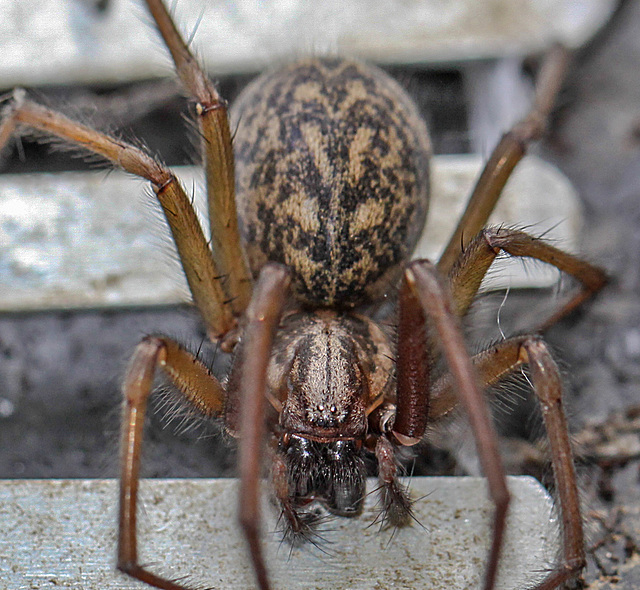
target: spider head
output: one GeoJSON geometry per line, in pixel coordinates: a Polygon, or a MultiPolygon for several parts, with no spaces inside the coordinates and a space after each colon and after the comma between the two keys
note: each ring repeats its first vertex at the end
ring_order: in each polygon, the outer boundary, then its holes
{"type": "Polygon", "coordinates": [[[295,434],[282,436],[279,451],[283,456],[288,472],[288,480],[289,496],[294,506],[300,506],[315,500],[322,502],[330,512],[343,516],[357,515],[361,511],[365,490],[365,478],[366,472],[361,453],[361,440],[343,439],[320,441],[295,434]]]}
{"type": "Polygon", "coordinates": [[[314,500],[320,501],[333,513],[345,516],[359,513],[364,495],[365,470],[360,452],[367,425],[363,391],[366,387],[366,380],[358,360],[352,338],[333,330],[319,329],[302,337],[289,366],[286,381],[286,396],[280,416],[280,425],[285,433],[281,440],[280,451],[287,467],[289,496],[295,507],[314,500]]]}
{"type": "Polygon", "coordinates": [[[392,353],[384,337],[374,323],[356,315],[325,310],[291,314],[282,321],[274,347],[269,376],[269,394],[279,414],[277,430],[279,443],[277,453],[278,483],[286,484],[288,501],[295,509],[315,500],[323,503],[333,513],[347,516],[359,513],[364,495],[366,472],[362,455],[362,445],[368,431],[368,412],[385,396],[392,371],[392,353]]]}
{"type": "Polygon", "coordinates": [[[367,397],[368,383],[360,362],[353,336],[331,317],[332,322],[315,321],[297,340],[293,353],[285,369],[282,381],[282,396],[284,401],[280,415],[280,424],[285,432],[293,433],[316,440],[361,439],[366,432],[367,424],[365,401],[367,397]]]}

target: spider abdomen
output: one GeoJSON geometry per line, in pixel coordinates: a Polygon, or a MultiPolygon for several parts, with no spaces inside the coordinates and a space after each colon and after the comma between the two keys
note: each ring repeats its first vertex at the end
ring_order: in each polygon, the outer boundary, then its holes
{"type": "Polygon", "coordinates": [[[286,264],[291,271],[293,291],[302,302],[315,306],[349,307],[380,298],[397,279],[401,264],[410,257],[425,221],[428,202],[428,163],[430,148],[426,127],[417,109],[403,89],[381,70],[355,61],[339,59],[309,59],[257,78],[240,96],[231,113],[238,125],[234,141],[238,210],[242,232],[254,274],[269,260],[286,264]]]}

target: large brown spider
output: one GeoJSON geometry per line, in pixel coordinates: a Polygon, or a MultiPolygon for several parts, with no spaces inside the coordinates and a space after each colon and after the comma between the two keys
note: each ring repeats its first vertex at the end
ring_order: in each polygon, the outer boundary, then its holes
{"type": "Polygon", "coordinates": [[[511,171],[543,129],[566,64],[566,53],[554,51],[544,65],[531,114],[504,136],[488,162],[456,230],[437,266],[424,259],[408,262],[427,215],[429,147],[426,127],[405,92],[382,71],[358,62],[341,59],[308,59],[258,78],[240,97],[234,115],[239,122],[233,150],[225,103],[196,62],[160,0],[146,2],[171,53],[182,82],[194,99],[205,152],[211,240],[206,239],[189,199],[175,176],[141,149],[95,131],[16,94],[0,128],[0,148],[18,125],[48,133],[100,154],[131,173],[149,179],[167,218],[193,298],[211,337],[236,354],[228,381],[221,384],[199,360],[166,336],[148,336],[137,347],[125,378],[118,554],[118,568],[134,577],[165,590],[186,590],[182,584],[155,575],[137,562],[136,513],[143,425],[156,369],[160,368],[192,405],[209,418],[223,417],[227,432],[240,439],[240,522],[248,543],[259,587],[268,590],[269,581],[259,538],[259,501],[260,461],[265,437],[271,463],[270,476],[288,537],[294,542],[308,536],[316,518],[305,508],[315,500],[337,515],[357,515],[363,505],[365,475],[362,453],[372,451],[377,461],[384,516],[395,527],[409,522],[411,502],[397,479],[396,448],[420,443],[428,423],[446,415],[460,402],[468,415],[496,511],[484,589],[493,589],[510,498],[483,389],[527,364],[546,424],[564,531],[563,561],[535,588],[551,590],[580,572],[585,562],[578,496],[557,367],[538,332],[564,316],[606,283],[603,271],[519,230],[483,228],[511,171]],[[544,261],[575,277],[583,286],[532,334],[508,338],[470,358],[459,325],[475,297],[485,273],[500,252],[544,261]],[[367,311],[397,292],[397,339],[391,338],[367,311]]]}

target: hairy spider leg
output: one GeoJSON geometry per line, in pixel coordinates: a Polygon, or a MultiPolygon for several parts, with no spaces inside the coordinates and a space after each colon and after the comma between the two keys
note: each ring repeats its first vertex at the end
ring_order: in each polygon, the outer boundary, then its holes
{"type": "Polygon", "coordinates": [[[459,256],[449,274],[450,287],[456,314],[461,318],[465,315],[476,296],[483,279],[494,260],[503,251],[512,256],[533,258],[551,265],[577,279],[582,287],[546,319],[533,329],[536,333],[543,331],[571,312],[601,289],[607,283],[607,275],[603,270],[575,256],[565,252],[545,242],[522,231],[505,228],[486,228],[474,237],[463,252],[459,256]]]}
{"type": "Polygon", "coordinates": [[[463,213],[437,265],[442,275],[447,275],[461,252],[475,235],[483,228],[500,197],[503,189],[514,168],[526,153],[528,145],[533,141],[540,138],[544,131],[557,94],[561,87],[569,62],[569,53],[565,48],[558,46],[547,54],[538,76],[534,102],[528,115],[504,135],[493,151],[480,176],[463,213]]]}
{"type": "MultiPolygon", "coordinates": [[[[436,267],[427,260],[417,260],[410,263],[405,271],[403,280],[410,294],[406,301],[410,306],[421,305],[425,318],[433,329],[455,385],[458,399],[465,409],[473,432],[484,473],[488,481],[489,493],[495,505],[492,541],[485,576],[484,589],[489,590],[494,588],[510,498],[506,483],[506,477],[498,448],[497,436],[493,427],[487,402],[484,397],[456,315],[453,310],[453,302],[447,286],[436,267]]],[[[400,421],[393,427],[392,436],[401,444],[415,444],[421,440],[428,416],[430,390],[417,388],[412,395],[398,398],[397,417],[400,421]],[[406,418],[405,414],[422,414],[421,419],[416,421],[406,418]],[[401,431],[405,424],[409,426],[409,430],[401,431]]]]}
{"type": "Polygon", "coordinates": [[[192,204],[175,175],[161,163],[139,148],[128,143],[92,129],[71,119],[60,113],[26,99],[22,91],[15,91],[13,100],[6,108],[0,131],[0,151],[17,126],[23,126],[55,136],[101,156],[128,172],[150,181],[169,225],[194,302],[202,315],[210,335],[214,338],[221,338],[233,328],[236,322],[221,282],[222,272],[216,265],[192,204]]]}
{"type": "Polygon", "coordinates": [[[274,335],[280,322],[290,287],[290,274],[286,267],[277,263],[268,263],[262,268],[245,316],[246,321],[240,358],[236,360],[229,381],[226,415],[227,428],[231,430],[239,426],[239,474],[240,478],[239,521],[250,550],[251,557],[260,589],[269,590],[270,586],[260,539],[260,498],[261,460],[265,430],[267,367],[271,354],[274,335]],[[236,405],[239,411],[232,410],[236,405]]]}
{"type": "Polygon", "coordinates": [[[155,372],[158,367],[168,376],[181,394],[205,417],[218,417],[223,411],[225,395],[223,387],[201,362],[170,339],[160,336],[149,336],[142,340],[137,346],[127,371],[123,386],[124,404],[121,438],[121,463],[118,548],[117,565],[119,569],[133,577],[164,590],[185,590],[181,584],[156,575],[139,564],[137,546],[137,505],[139,482],[139,475],[147,401],[152,392],[155,372]]]}
{"type": "Polygon", "coordinates": [[[157,336],[146,337],[137,347],[126,375],[123,388],[125,407],[121,438],[122,442],[118,554],[118,568],[133,577],[164,590],[188,590],[181,583],[158,576],[139,564],[137,552],[137,502],[144,422],[148,398],[153,391],[153,380],[157,367],[163,371],[191,405],[206,417],[212,418],[232,414],[239,417],[240,441],[240,521],[247,540],[260,588],[268,590],[269,584],[259,539],[259,499],[260,459],[264,434],[265,377],[273,336],[281,317],[283,304],[289,287],[289,273],[282,265],[268,264],[262,270],[247,312],[247,322],[241,356],[234,365],[234,376],[226,390],[199,360],[168,338],[157,336]]]}
{"type": "MultiPolygon", "coordinates": [[[[551,458],[562,522],[563,546],[563,562],[546,576],[534,590],[552,590],[575,575],[585,566],[584,540],[579,497],[567,422],[562,405],[562,386],[558,368],[551,355],[545,342],[537,335],[523,335],[502,341],[473,356],[472,361],[478,375],[485,386],[489,387],[508,375],[516,372],[524,365],[529,365],[533,390],[540,404],[550,446],[551,458]]],[[[451,412],[458,403],[454,382],[450,375],[446,375],[433,384],[430,419],[436,420],[451,412]]]]}
{"type": "Polygon", "coordinates": [[[161,0],[145,0],[174,62],[177,73],[185,88],[195,101],[201,135],[207,183],[208,209],[213,256],[217,267],[226,280],[222,284],[235,316],[240,316],[247,307],[251,294],[252,279],[247,260],[240,238],[235,200],[235,176],[232,143],[227,112],[227,103],[219,94],[189,49],[161,0]]]}

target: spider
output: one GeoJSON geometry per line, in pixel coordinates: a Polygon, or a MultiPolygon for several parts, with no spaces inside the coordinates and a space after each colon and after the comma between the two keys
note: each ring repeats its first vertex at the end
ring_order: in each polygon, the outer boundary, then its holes
{"type": "Polygon", "coordinates": [[[542,410],[550,444],[564,533],[563,561],[537,586],[537,590],[554,589],[580,572],[585,562],[578,495],[557,366],[538,333],[568,313],[606,284],[604,271],[520,230],[483,227],[512,169],[543,130],[568,59],[563,49],[551,52],[542,69],[532,112],[504,136],[488,161],[455,232],[437,265],[427,260],[409,261],[427,214],[430,148],[426,127],[406,93],[382,71],[359,62],[339,58],[302,60],[258,78],[241,94],[233,114],[239,125],[232,144],[227,106],[192,55],[160,0],[145,0],[185,87],[195,101],[205,155],[211,240],[206,238],[189,199],[174,174],[142,149],[96,131],[29,100],[19,90],[6,109],[0,132],[0,148],[19,126],[47,133],[99,154],[129,172],[150,181],[166,217],[194,300],[211,338],[235,356],[227,382],[219,381],[198,358],[166,336],[144,337],[135,350],[123,384],[124,404],[120,490],[118,568],[135,578],[166,590],[185,590],[185,585],[156,575],[138,562],[136,522],[143,425],[156,370],[164,372],[187,401],[206,417],[223,419],[227,433],[239,439],[239,518],[260,590],[269,590],[269,578],[260,543],[259,488],[263,447],[268,451],[273,492],[281,510],[286,536],[294,543],[309,538],[318,517],[308,506],[318,501],[334,514],[354,517],[362,508],[365,483],[364,452],[372,453],[377,463],[384,520],[395,527],[411,521],[411,499],[398,479],[397,448],[418,445],[429,422],[442,418],[460,402],[468,416],[495,509],[492,540],[484,578],[484,590],[493,589],[510,498],[483,389],[527,364],[542,410]],[[500,252],[550,263],[579,281],[582,288],[530,334],[506,338],[471,358],[459,327],[492,263],[500,252]],[[396,333],[392,336],[376,318],[376,309],[390,296],[396,297],[396,333]]]}

